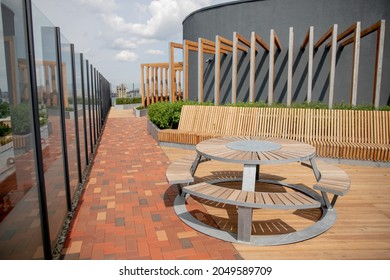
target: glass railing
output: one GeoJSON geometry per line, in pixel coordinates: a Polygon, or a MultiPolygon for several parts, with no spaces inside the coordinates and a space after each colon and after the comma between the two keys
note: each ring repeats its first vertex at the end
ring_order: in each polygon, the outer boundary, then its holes
{"type": "Polygon", "coordinates": [[[27,52],[26,31],[22,0],[1,0],[0,42],[0,67],[1,71],[0,86],[0,94],[2,113],[0,121],[1,132],[0,161],[0,259],[40,259],[44,257],[43,250],[39,200],[36,168],[37,164],[35,153],[35,138],[32,111],[32,98],[31,85],[29,80],[30,68],[27,52]]]}
{"type": "Polygon", "coordinates": [[[26,0],[0,0],[1,5],[0,36],[0,215],[0,259],[49,259],[56,256],[60,242],[60,236],[66,233],[67,218],[77,205],[77,193],[81,190],[106,117],[110,108],[110,84],[81,53],[76,53],[74,45],[36,8],[26,0]],[[27,23],[26,14],[32,14],[32,25],[27,23]],[[34,47],[34,55],[26,55],[32,51],[30,45],[34,47]],[[34,45],[30,39],[29,34],[33,34],[34,45]]]}

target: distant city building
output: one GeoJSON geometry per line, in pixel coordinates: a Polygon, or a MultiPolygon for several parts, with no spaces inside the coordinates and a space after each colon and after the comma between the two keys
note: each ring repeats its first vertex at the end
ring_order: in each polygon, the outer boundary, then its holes
{"type": "Polygon", "coordinates": [[[121,84],[120,86],[117,86],[116,91],[117,97],[120,98],[125,98],[127,97],[127,93],[126,91],[127,89],[125,84],[121,84]]]}

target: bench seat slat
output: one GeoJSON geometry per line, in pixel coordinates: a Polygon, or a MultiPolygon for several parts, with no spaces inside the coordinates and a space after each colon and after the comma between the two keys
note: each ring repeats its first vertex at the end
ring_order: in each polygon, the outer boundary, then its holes
{"type": "Polygon", "coordinates": [[[325,162],[316,160],[315,162],[318,170],[320,174],[320,178],[317,183],[312,186],[316,190],[322,191],[336,195],[342,196],[346,194],[349,190],[350,186],[350,179],[348,175],[340,168],[334,165],[328,164],[325,162]]]}
{"type": "Polygon", "coordinates": [[[307,202],[311,203],[315,203],[316,200],[312,199],[312,198],[307,196],[302,193],[298,192],[296,192],[293,194],[296,198],[299,197],[299,200],[303,203],[307,203],[307,202]]]}
{"type": "Polygon", "coordinates": [[[294,205],[291,200],[288,199],[286,194],[283,193],[281,194],[278,193],[276,194],[281,201],[283,201],[283,204],[288,205],[294,205]]]}
{"type": "Polygon", "coordinates": [[[180,158],[171,162],[166,171],[166,177],[170,185],[171,184],[178,184],[193,183],[194,179],[191,173],[191,169],[192,165],[195,160],[197,154],[193,154],[183,158],[180,158]]]}
{"type": "Polygon", "coordinates": [[[303,203],[302,200],[298,195],[298,198],[295,194],[294,196],[294,193],[288,193],[290,194],[285,196],[295,205],[304,205],[304,201],[303,203]]]}
{"type": "Polygon", "coordinates": [[[204,199],[221,203],[245,207],[256,208],[285,209],[305,209],[321,207],[321,203],[302,193],[294,192],[278,193],[254,192],[244,191],[210,184],[206,182],[183,187],[183,192],[204,199]]]}
{"type": "Polygon", "coordinates": [[[222,194],[220,196],[221,199],[226,199],[233,193],[234,189],[226,189],[226,191],[222,194]]]}
{"type": "Polygon", "coordinates": [[[284,203],[279,197],[276,193],[270,193],[270,196],[275,205],[278,204],[284,204],[284,203]]]}
{"type": "Polygon", "coordinates": [[[227,198],[227,200],[231,201],[229,200],[235,201],[240,194],[241,191],[237,190],[233,190],[232,194],[227,198]]]}
{"type": "Polygon", "coordinates": [[[256,203],[260,204],[264,204],[265,202],[260,192],[256,192],[255,195],[256,199],[256,203]]]}

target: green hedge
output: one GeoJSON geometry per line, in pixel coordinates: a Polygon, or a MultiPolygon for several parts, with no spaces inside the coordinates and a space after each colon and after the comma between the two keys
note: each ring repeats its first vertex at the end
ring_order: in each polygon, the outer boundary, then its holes
{"type": "Polygon", "coordinates": [[[160,129],[172,128],[177,128],[179,123],[181,110],[184,105],[212,105],[212,103],[204,103],[200,104],[195,101],[179,101],[174,103],[168,102],[162,102],[154,103],[148,106],[148,116],[151,121],[160,129]]]}
{"type": "MultiPolygon", "coordinates": [[[[234,104],[229,103],[224,106],[245,107],[260,107],[283,108],[288,108],[287,104],[283,103],[275,103],[270,106],[264,101],[257,102],[250,103],[246,102],[238,102],[234,104]]],[[[372,104],[363,104],[355,106],[349,104],[343,103],[333,105],[332,109],[339,110],[376,110],[372,104]]],[[[320,102],[312,102],[310,103],[304,102],[302,103],[292,103],[291,108],[315,109],[328,109],[328,104],[320,102]]],[[[385,105],[377,109],[380,111],[390,111],[390,105],[385,105]]]]}
{"type": "MultiPolygon", "coordinates": [[[[212,102],[202,103],[200,104],[196,101],[179,101],[174,103],[168,102],[160,102],[154,103],[148,106],[148,114],[149,118],[157,127],[161,129],[172,128],[177,129],[180,118],[181,109],[183,105],[205,105],[212,106],[213,104],[212,102]]],[[[286,104],[279,103],[269,106],[264,100],[259,102],[250,103],[246,102],[239,102],[235,104],[227,104],[221,106],[249,107],[264,107],[283,108],[287,108],[286,104]]],[[[302,103],[294,103],[290,106],[293,108],[320,109],[328,109],[328,105],[320,102],[315,102],[309,103],[306,102],[302,103]]],[[[353,105],[346,104],[340,103],[342,104],[335,104],[332,109],[357,110],[376,110],[371,104],[367,105],[351,106],[353,105]]],[[[390,106],[384,106],[378,109],[386,112],[390,110],[390,106]]]]}
{"type": "Polygon", "coordinates": [[[133,97],[135,98],[116,98],[115,104],[116,103],[118,105],[130,104],[134,104],[141,103],[141,98],[137,97],[133,97]]]}

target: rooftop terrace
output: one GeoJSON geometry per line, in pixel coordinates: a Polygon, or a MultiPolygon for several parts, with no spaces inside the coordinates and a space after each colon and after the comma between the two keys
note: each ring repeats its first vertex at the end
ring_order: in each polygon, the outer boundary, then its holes
{"type": "MultiPolygon", "coordinates": [[[[176,148],[159,146],[147,131],[147,118],[135,118],[131,110],[120,111],[112,108],[110,112],[83,196],[77,209],[61,255],[62,259],[151,259],[155,260],[236,259],[254,260],[265,259],[325,260],[390,259],[390,207],[389,168],[349,164],[337,164],[350,175],[352,183],[349,194],[338,201],[337,209],[338,216],[335,225],[322,235],[303,242],[280,246],[252,246],[221,241],[202,234],[185,225],[176,215],[172,206],[177,192],[176,188],[168,185],[165,176],[165,171],[170,161],[195,151],[176,148]]],[[[194,215],[211,225],[233,231],[237,228],[232,219],[236,213],[231,207],[214,205],[190,198],[189,204],[194,215]]],[[[309,225],[315,217],[315,212],[303,210],[292,212],[286,211],[281,215],[269,210],[256,210],[254,217],[274,231],[281,219],[288,226],[281,231],[293,231],[309,225]]],[[[294,183],[312,185],[314,179],[310,171],[291,164],[288,174],[276,166],[264,166],[262,174],[269,176],[289,177],[294,183]]],[[[197,177],[208,176],[216,170],[240,171],[240,166],[210,162],[197,169],[197,177]]]]}

